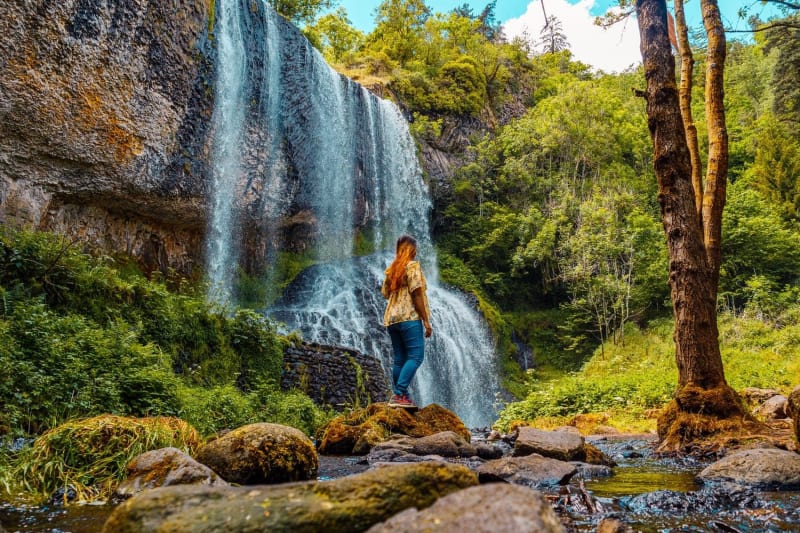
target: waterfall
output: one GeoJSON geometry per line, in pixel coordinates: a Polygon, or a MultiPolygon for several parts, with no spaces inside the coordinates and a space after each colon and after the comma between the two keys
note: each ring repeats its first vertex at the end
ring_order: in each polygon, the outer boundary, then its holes
{"type": "Polygon", "coordinates": [[[407,124],[397,107],[334,71],[300,33],[262,0],[218,0],[217,42],[218,53],[213,152],[215,175],[207,260],[216,302],[232,298],[232,282],[239,257],[253,249],[261,253],[268,268],[279,250],[298,249],[315,263],[304,270],[265,312],[311,341],[346,346],[380,357],[387,372],[391,367],[391,343],[381,323],[385,302],[379,290],[398,235],[413,234],[419,242],[419,258],[428,279],[434,336],[426,342],[426,357],[411,387],[412,397],[421,405],[436,402],[456,412],[466,424],[475,427],[490,424],[495,418],[494,400],[497,387],[492,339],[485,322],[467,297],[439,284],[429,224],[431,203],[407,124]]]}

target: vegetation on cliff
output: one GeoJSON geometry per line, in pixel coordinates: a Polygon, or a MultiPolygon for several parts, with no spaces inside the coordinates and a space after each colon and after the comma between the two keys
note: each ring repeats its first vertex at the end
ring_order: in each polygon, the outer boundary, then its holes
{"type": "Polygon", "coordinates": [[[180,416],[206,435],[253,421],[285,422],[312,434],[325,416],[305,395],[280,392],[283,344],[273,325],[256,312],[245,310],[230,311],[211,306],[197,289],[178,281],[148,280],[122,259],[98,258],[83,254],[74,243],[52,235],[3,230],[0,234],[0,404],[0,434],[38,434],[68,419],[107,413],[135,416],[180,416]]]}

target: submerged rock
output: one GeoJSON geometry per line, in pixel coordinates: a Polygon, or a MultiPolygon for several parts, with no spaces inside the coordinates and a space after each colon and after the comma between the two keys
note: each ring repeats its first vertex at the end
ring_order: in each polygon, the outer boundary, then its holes
{"type": "Polygon", "coordinates": [[[409,509],[369,529],[369,533],[417,532],[458,533],[468,532],[472,533],[509,532],[525,531],[541,533],[563,532],[564,528],[555,512],[542,494],[529,488],[505,484],[489,484],[465,489],[441,498],[428,508],[423,510],[409,509]]]}
{"type": "Polygon", "coordinates": [[[460,437],[468,444],[470,440],[470,432],[454,413],[436,404],[431,404],[413,413],[401,408],[391,408],[385,403],[377,403],[346,415],[335,418],[320,431],[321,436],[319,448],[320,453],[336,455],[365,455],[377,444],[389,439],[394,435],[405,435],[413,437],[425,437],[449,430],[460,437]]]}
{"type": "Polygon", "coordinates": [[[297,429],[282,425],[266,423],[257,423],[244,426],[215,439],[199,450],[197,460],[209,467],[228,482],[246,485],[278,483],[315,479],[318,469],[318,457],[313,444],[307,436],[297,429]]]}
{"type": "Polygon", "coordinates": [[[176,448],[169,447],[143,453],[131,460],[127,466],[128,477],[117,488],[114,493],[115,499],[123,499],[128,498],[141,491],[158,487],[188,484],[194,485],[225,486],[229,485],[212,470],[176,448]]]}
{"type": "Polygon", "coordinates": [[[440,455],[444,457],[471,457],[477,455],[476,448],[461,436],[452,431],[444,431],[432,435],[419,438],[412,445],[411,452],[417,455],[440,455]]]}
{"type": "Polygon", "coordinates": [[[104,526],[103,533],[126,533],[152,531],[169,531],[173,533],[199,533],[273,531],[291,531],[295,533],[328,531],[333,532],[362,531],[406,509],[428,507],[440,497],[477,484],[477,476],[465,467],[440,462],[388,466],[326,482],[304,482],[270,486],[226,487],[177,486],[160,488],[140,493],[117,507],[104,526]]]}
{"type": "Polygon", "coordinates": [[[533,488],[544,488],[567,484],[577,471],[576,465],[534,454],[522,457],[508,457],[490,461],[479,466],[476,470],[480,483],[487,483],[501,481],[533,488]]]}
{"type": "Polygon", "coordinates": [[[642,494],[620,500],[624,507],[637,514],[644,514],[648,515],[665,513],[672,515],[701,514],[713,514],[732,509],[758,509],[766,506],[754,490],[750,488],[731,483],[715,483],[693,492],[684,492],[668,490],[661,490],[642,494]]]}
{"type": "Polygon", "coordinates": [[[727,481],[764,490],[793,490],[800,489],[800,454],[784,450],[768,449],[752,449],[739,451],[726,456],[705,468],[697,477],[701,482],[727,481]]]}

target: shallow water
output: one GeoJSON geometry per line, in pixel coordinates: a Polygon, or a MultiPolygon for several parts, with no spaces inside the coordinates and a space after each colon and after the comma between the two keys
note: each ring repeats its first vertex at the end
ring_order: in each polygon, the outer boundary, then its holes
{"type": "Polygon", "coordinates": [[[796,532],[800,531],[800,492],[765,492],[726,487],[716,493],[717,499],[703,496],[709,489],[696,482],[695,475],[708,464],[690,459],[655,459],[652,454],[653,442],[646,440],[628,441],[594,441],[593,443],[618,463],[611,477],[586,480],[584,486],[598,504],[598,512],[590,514],[583,509],[570,509],[566,514],[574,521],[575,531],[595,531],[598,523],[605,517],[619,518],[635,530],[643,533],[694,532],[796,532]]]}
{"type": "MultiPolygon", "coordinates": [[[[705,509],[692,508],[693,495],[702,493],[703,487],[695,482],[695,476],[706,464],[692,460],[658,459],[652,455],[653,439],[591,440],[618,463],[611,477],[584,480],[583,485],[597,507],[596,513],[589,513],[580,503],[579,480],[575,479],[569,486],[570,497],[551,495],[557,508],[573,522],[569,531],[594,532],[602,518],[616,517],[641,533],[673,533],[728,532],[757,533],[800,532],[800,492],[751,492],[744,490],[745,496],[732,501],[746,501],[748,505],[740,507],[723,503],[717,507],[706,505],[705,509]],[[671,511],[657,508],[662,503],[671,511]],[[656,498],[649,500],[657,490],[656,498]]],[[[0,523],[8,532],[97,533],[114,508],[110,505],[75,505],[64,508],[44,506],[38,507],[0,504],[0,523]]],[[[367,470],[368,466],[360,463],[361,457],[343,457],[321,456],[318,480],[325,481],[367,470]]]]}

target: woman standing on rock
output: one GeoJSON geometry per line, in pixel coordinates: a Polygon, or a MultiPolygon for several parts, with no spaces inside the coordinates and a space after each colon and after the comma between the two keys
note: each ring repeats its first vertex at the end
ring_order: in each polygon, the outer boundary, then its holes
{"type": "Polygon", "coordinates": [[[424,358],[424,337],[430,337],[432,333],[429,308],[426,291],[426,281],[419,262],[415,261],[417,250],[416,239],[404,234],[397,241],[395,259],[385,272],[385,277],[381,290],[382,294],[388,301],[384,317],[384,323],[390,335],[393,348],[393,366],[392,371],[393,393],[388,406],[411,408],[417,407],[407,394],[408,387],[424,358]]]}

